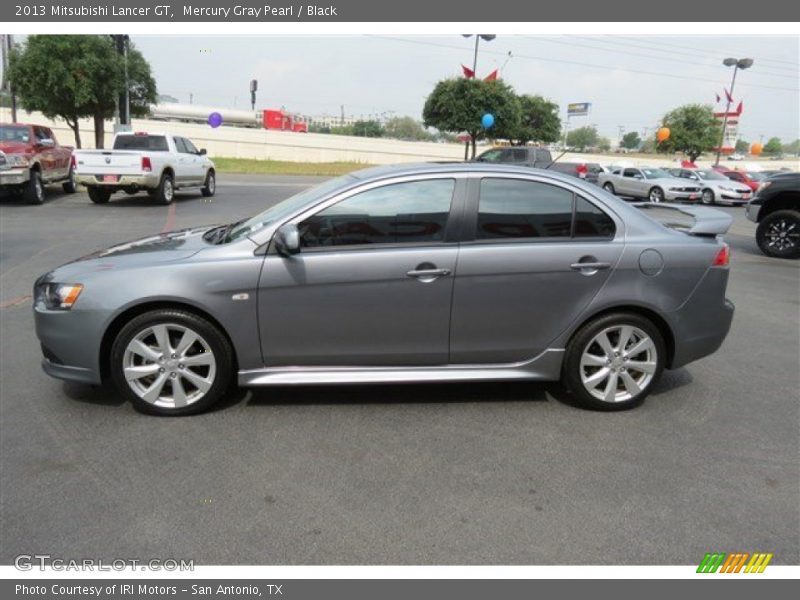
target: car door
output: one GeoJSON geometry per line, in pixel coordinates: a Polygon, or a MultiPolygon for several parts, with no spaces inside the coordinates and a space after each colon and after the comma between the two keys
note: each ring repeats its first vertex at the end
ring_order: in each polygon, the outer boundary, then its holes
{"type": "Polygon", "coordinates": [[[35,126],[33,128],[36,146],[36,150],[41,168],[42,177],[44,181],[50,181],[58,176],[55,160],[55,151],[53,147],[42,145],[42,141],[50,139],[48,135],[47,130],[43,127],[35,126]]]}
{"type": "Polygon", "coordinates": [[[455,238],[464,178],[440,175],[381,182],[353,190],[291,220],[300,230],[301,252],[285,258],[271,249],[265,258],[258,293],[259,321],[263,356],[266,366],[352,366],[439,365],[447,363],[453,276],[459,247],[455,238]]]}
{"type": "Polygon", "coordinates": [[[639,169],[631,168],[626,168],[623,172],[624,189],[623,193],[629,195],[637,197],[643,197],[647,195],[646,185],[644,181],[644,177],[639,169]]]}
{"type": "Polygon", "coordinates": [[[183,137],[174,136],[173,141],[176,151],[176,160],[177,166],[175,170],[175,183],[180,186],[192,185],[193,175],[192,156],[187,152],[183,137]]]}
{"type": "Polygon", "coordinates": [[[456,364],[492,364],[524,361],[537,356],[578,317],[602,287],[618,260],[623,248],[622,222],[600,204],[567,185],[532,179],[499,175],[470,180],[464,225],[465,237],[460,250],[454,288],[451,327],[450,362],[456,364]]]}
{"type": "Polygon", "coordinates": [[[204,183],[205,175],[204,161],[198,150],[192,142],[187,138],[182,138],[185,150],[191,161],[190,163],[191,167],[190,173],[193,184],[198,185],[204,183]]]}

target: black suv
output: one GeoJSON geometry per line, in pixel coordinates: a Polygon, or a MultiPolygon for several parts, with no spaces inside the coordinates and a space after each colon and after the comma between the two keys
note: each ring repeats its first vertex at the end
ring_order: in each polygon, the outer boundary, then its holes
{"type": "Polygon", "coordinates": [[[755,196],[746,206],[746,216],[750,220],[759,224],[756,233],[756,241],[762,252],[768,256],[780,258],[800,258],[800,173],[783,173],[774,175],[765,181],[760,187],[755,196]]]}

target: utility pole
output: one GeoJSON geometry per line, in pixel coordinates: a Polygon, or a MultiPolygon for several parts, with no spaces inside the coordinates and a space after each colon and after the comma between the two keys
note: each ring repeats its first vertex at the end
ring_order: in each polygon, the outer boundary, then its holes
{"type": "Polygon", "coordinates": [[[115,130],[120,131],[125,131],[130,130],[130,103],[128,69],[128,59],[129,35],[111,35],[113,40],[118,54],[122,57],[124,73],[124,89],[120,91],[116,103],[117,107],[116,124],[115,130]]]}
{"type": "Polygon", "coordinates": [[[719,165],[721,154],[726,132],[729,112],[732,101],[737,73],[739,69],[746,69],[752,66],[754,62],[753,59],[747,58],[740,59],[732,58],[727,58],[723,60],[723,64],[728,67],[732,66],[734,67],[731,84],[730,91],[727,95],[727,99],[726,108],[723,119],[722,131],[720,137],[720,142],[717,149],[715,165],[719,165]]]}
{"type": "MultiPolygon", "coordinates": [[[[487,42],[494,40],[497,35],[489,34],[475,34],[475,41],[473,61],[472,78],[477,80],[477,66],[479,43],[481,39],[487,42]]],[[[465,162],[469,157],[469,149],[472,142],[473,148],[474,148],[475,139],[471,140],[468,139],[465,144],[465,162]]],[[[473,34],[462,34],[463,37],[467,38],[472,37],[473,34]]]]}
{"type": "Polygon", "coordinates": [[[10,61],[9,56],[13,47],[13,39],[12,35],[8,34],[2,36],[2,66],[3,72],[2,91],[6,91],[10,94],[11,108],[11,119],[13,123],[17,123],[17,117],[16,96],[14,87],[7,74],[10,61]]]}
{"type": "Polygon", "coordinates": [[[625,130],[625,127],[622,125],[618,125],[618,147],[621,148],[622,144],[622,137],[625,130]]]}
{"type": "Polygon", "coordinates": [[[193,104],[193,93],[189,93],[189,103],[190,105],[193,104]]]}

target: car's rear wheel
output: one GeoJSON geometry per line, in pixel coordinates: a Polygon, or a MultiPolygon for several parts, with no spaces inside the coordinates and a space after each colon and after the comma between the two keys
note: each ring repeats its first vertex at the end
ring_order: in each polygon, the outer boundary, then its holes
{"type": "Polygon", "coordinates": [[[30,204],[43,204],[45,199],[45,192],[41,174],[37,169],[31,170],[29,179],[23,190],[23,197],[26,202],[30,204]]]}
{"type": "Polygon", "coordinates": [[[568,346],[564,362],[563,382],[577,400],[585,407],[598,410],[611,411],[630,409],[642,403],[663,371],[666,354],[663,338],[658,329],[647,319],[637,314],[620,312],[602,316],[583,326],[575,335],[568,346]]]}
{"type": "Polygon", "coordinates": [[[168,173],[163,173],[154,197],[160,204],[170,204],[174,199],[174,182],[172,176],[168,173]]]}
{"type": "Polygon", "coordinates": [[[91,201],[96,204],[103,204],[108,203],[112,192],[94,186],[88,187],[88,194],[91,201]]]}
{"type": "Polygon", "coordinates": [[[768,215],[760,222],[756,231],[756,241],[762,252],[768,256],[779,258],[800,258],[800,211],[790,210],[779,210],[768,215]]]}
{"type": "Polygon", "coordinates": [[[74,171],[70,168],[67,180],[62,184],[62,188],[64,192],[68,194],[74,194],[77,190],[77,185],[75,179],[74,171]]]}
{"type": "Polygon", "coordinates": [[[233,374],[233,352],[227,338],[215,325],[196,315],[182,310],[161,309],[145,313],[131,320],[119,333],[112,347],[111,358],[112,377],[118,389],[139,411],[160,415],[183,415],[201,412],[217,402],[228,390],[233,374]]]}
{"type": "Polygon", "coordinates": [[[701,200],[703,204],[710,205],[714,204],[715,200],[715,195],[712,189],[705,188],[702,193],[701,200]]]}
{"type": "Polygon", "coordinates": [[[663,190],[659,187],[653,187],[649,192],[648,197],[649,201],[655,203],[659,203],[664,201],[664,194],[663,190]]]}
{"type": "Polygon", "coordinates": [[[612,194],[615,194],[615,189],[612,183],[608,182],[604,183],[602,188],[612,194]]]}
{"type": "Polygon", "coordinates": [[[215,172],[210,168],[207,174],[204,185],[201,189],[201,192],[204,197],[209,197],[214,196],[215,192],[215,172]]]}

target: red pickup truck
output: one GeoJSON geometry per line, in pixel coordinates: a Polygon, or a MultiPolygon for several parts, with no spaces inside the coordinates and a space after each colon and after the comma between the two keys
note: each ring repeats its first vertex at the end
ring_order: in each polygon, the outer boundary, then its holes
{"type": "Polygon", "coordinates": [[[74,193],[76,189],[73,173],[72,156],[72,147],[59,145],[54,134],[50,128],[38,125],[16,123],[12,124],[0,123],[0,189],[21,193],[27,202],[34,204],[44,203],[46,184],[61,183],[65,193],[74,193]]]}

